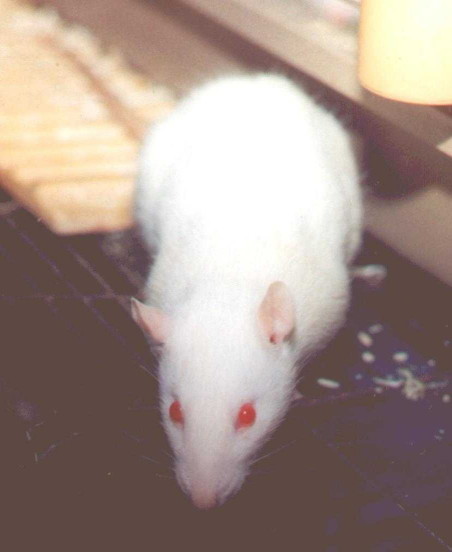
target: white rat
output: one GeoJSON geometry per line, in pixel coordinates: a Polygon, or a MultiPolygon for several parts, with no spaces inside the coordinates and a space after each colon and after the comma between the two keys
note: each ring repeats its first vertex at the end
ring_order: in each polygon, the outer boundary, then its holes
{"type": "Polygon", "coordinates": [[[349,137],[338,121],[287,79],[278,75],[229,76],[206,84],[187,96],[167,118],[152,129],[144,143],[138,179],[137,215],[148,243],[157,252],[148,283],[146,304],[133,300],[134,317],[155,340],[163,344],[159,372],[163,424],[175,455],[175,470],[179,484],[200,509],[221,504],[241,487],[254,455],[285,415],[292,399],[299,365],[334,333],[343,321],[349,302],[349,265],[361,241],[361,206],[358,171],[349,137]]]}

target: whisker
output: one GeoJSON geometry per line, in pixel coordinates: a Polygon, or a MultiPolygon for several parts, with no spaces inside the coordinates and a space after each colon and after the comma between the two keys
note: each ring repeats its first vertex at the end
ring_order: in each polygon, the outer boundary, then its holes
{"type": "Polygon", "coordinates": [[[162,453],[166,456],[173,462],[175,461],[175,457],[173,453],[166,450],[162,450],[162,453]]]}
{"type": "Polygon", "coordinates": [[[155,473],[155,476],[160,478],[163,479],[168,479],[174,481],[175,479],[175,477],[167,474],[155,473]]]}
{"type": "Polygon", "coordinates": [[[259,462],[278,453],[294,445],[297,441],[295,438],[294,440],[293,440],[270,452],[259,457],[252,461],[250,465],[254,465],[259,462]]]}
{"type": "Polygon", "coordinates": [[[311,351],[307,353],[302,358],[298,360],[298,363],[300,367],[298,376],[296,380],[296,386],[300,385],[299,384],[306,376],[305,372],[303,368],[308,365],[311,360],[316,356],[317,352],[315,351],[311,351]]]}
{"type": "Polygon", "coordinates": [[[121,434],[127,438],[137,443],[141,443],[140,444],[145,442],[149,439],[139,437],[125,430],[121,430],[121,434]]]}
{"type": "Polygon", "coordinates": [[[139,458],[145,459],[145,460],[150,462],[154,464],[162,465],[162,462],[159,461],[153,458],[143,455],[139,455],[139,458]]]}
{"type": "Polygon", "coordinates": [[[250,472],[249,477],[251,478],[255,476],[267,476],[275,470],[271,469],[254,469],[250,472]]]}

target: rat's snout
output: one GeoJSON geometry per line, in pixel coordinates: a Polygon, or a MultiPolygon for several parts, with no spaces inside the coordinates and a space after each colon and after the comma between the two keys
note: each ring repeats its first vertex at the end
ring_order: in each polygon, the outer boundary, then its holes
{"type": "Polygon", "coordinates": [[[179,447],[173,447],[177,452],[176,456],[175,469],[176,478],[181,488],[190,498],[194,506],[203,509],[209,509],[223,504],[227,499],[238,491],[246,476],[248,464],[247,459],[248,455],[243,455],[243,448],[237,447],[237,433],[229,419],[228,412],[224,415],[221,409],[217,412],[211,409],[216,416],[205,416],[209,409],[200,400],[199,404],[204,408],[194,412],[186,409],[184,425],[178,433],[168,433],[173,437],[180,437],[179,447]]]}
{"type": "Polygon", "coordinates": [[[245,477],[242,468],[229,474],[227,468],[213,473],[206,469],[201,475],[198,470],[191,470],[179,472],[178,477],[179,482],[184,491],[188,494],[195,506],[201,509],[209,509],[223,504],[227,498],[236,493],[242,484],[245,477]]]}
{"type": "Polygon", "coordinates": [[[222,500],[218,489],[214,482],[214,478],[212,476],[206,477],[202,477],[196,476],[192,471],[185,480],[183,487],[190,497],[192,502],[197,508],[204,509],[209,509],[221,504],[222,500]]]}
{"type": "Polygon", "coordinates": [[[245,477],[245,471],[243,465],[232,464],[228,465],[217,461],[213,463],[207,461],[207,463],[205,458],[192,463],[178,462],[176,465],[176,474],[179,484],[184,491],[190,498],[194,506],[201,509],[209,509],[217,506],[221,506],[229,497],[237,492],[242,484],[245,477]]]}
{"type": "Polygon", "coordinates": [[[202,490],[193,490],[190,494],[193,504],[197,507],[201,509],[209,509],[216,506],[218,503],[217,497],[215,492],[202,490]]]}

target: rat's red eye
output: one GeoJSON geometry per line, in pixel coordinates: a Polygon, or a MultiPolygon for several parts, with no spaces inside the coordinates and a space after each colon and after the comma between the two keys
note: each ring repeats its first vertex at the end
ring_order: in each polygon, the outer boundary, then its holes
{"type": "Polygon", "coordinates": [[[243,427],[248,427],[254,424],[256,417],[256,413],[254,408],[251,403],[247,403],[242,405],[239,411],[235,425],[236,429],[245,428],[243,427]]]}
{"type": "Polygon", "coordinates": [[[169,414],[171,419],[174,423],[178,423],[182,424],[183,422],[183,415],[181,407],[179,401],[175,401],[170,405],[169,410],[169,414]]]}

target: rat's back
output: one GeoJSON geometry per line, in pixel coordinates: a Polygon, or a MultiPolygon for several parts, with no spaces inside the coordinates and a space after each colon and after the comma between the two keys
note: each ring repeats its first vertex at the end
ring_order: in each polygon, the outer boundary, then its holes
{"type": "Polygon", "coordinates": [[[151,132],[144,146],[140,174],[138,209],[149,241],[159,249],[166,244],[177,258],[178,266],[193,265],[195,259],[220,271],[239,264],[244,271],[248,262],[250,270],[265,270],[265,265],[277,265],[293,255],[292,250],[300,247],[300,240],[320,256],[347,256],[345,240],[348,226],[359,226],[358,176],[347,135],[339,122],[288,80],[276,75],[259,74],[252,76],[237,76],[215,80],[196,90],[178,105],[175,111],[151,132]]]}

